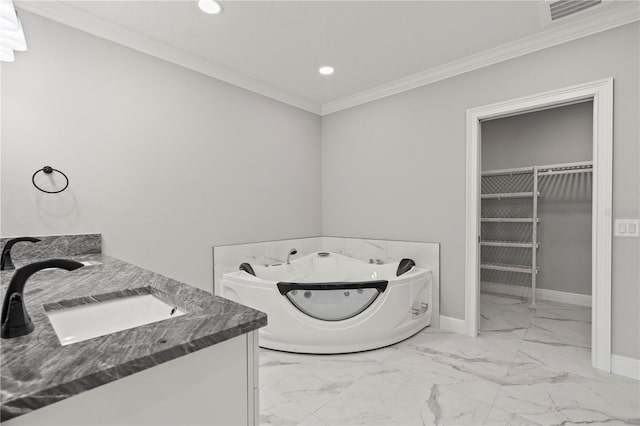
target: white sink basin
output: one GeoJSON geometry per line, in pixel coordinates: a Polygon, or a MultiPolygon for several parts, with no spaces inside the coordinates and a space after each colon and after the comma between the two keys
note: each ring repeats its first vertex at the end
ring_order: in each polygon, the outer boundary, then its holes
{"type": "Polygon", "coordinates": [[[63,346],[135,327],[177,317],[185,314],[185,312],[164,302],[151,294],[117,298],[108,301],[85,304],[63,309],[46,312],[60,341],[63,346]]]}

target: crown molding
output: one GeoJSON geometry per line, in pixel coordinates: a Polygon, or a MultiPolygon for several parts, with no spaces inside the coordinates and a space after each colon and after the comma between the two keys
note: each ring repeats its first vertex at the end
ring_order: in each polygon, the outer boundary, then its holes
{"type": "Polygon", "coordinates": [[[611,8],[604,8],[598,13],[548,29],[543,32],[411,75],[320,105],[214,63],[205,59],[140,34],[55,0],[34,2],[26,0],[16,0],[16,7],[125,46],[225,82],[315,114],[326,115],[439,81],[481,68],[571,41],[640,20],[640,8],[638,3],[634,2],[611,8]]]}
{"type": "Polygon", "coordinates": [[[321,111],[323,116],[419,87],[531,53],[611,29],[640,20],[640,5],[634,1],[624,5],[613,8],[604,8],[600,13],[566,23],[537,34],[512,42],[439,66],[377,86],[373,88],[333,101],[323,104],[321,111]]]}
{"type": "Polygon", "coordinates": [[[136,50],[233,85],[315,114],[320,114],[321,110],[320,105],[309,101],[242,74],[216,64],[205,59],[140,34],[55,0],[34,2],[25,0],[19,0],[14,3],[18,9],[30,12],[136,50]]]}

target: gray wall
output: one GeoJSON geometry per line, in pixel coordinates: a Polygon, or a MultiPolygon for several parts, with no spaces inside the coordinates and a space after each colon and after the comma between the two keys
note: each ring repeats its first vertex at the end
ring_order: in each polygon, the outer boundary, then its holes
{"type": "Polygon", "coordinates": [[[321,234],[320,117],[26,12],[21,12],[30,50],[17,55],[15,63],[2,63],[1,236],[62,234],[102,232],[105,253],[207,290],[212,291],[211,246],[321,234]],[[71,181],[69,189],[58,195],[41,194],[31,185],[31,173],[47,164],[66,172],[71,181]]]}
{"type": "MultiPolygon", "coordinates": [[[[538,265],[542,268],[537,277],[537,288],[591,295],[592,173],[540,177],[539,188],[543,195],[538,202],[538,216],[543,219],[538,228],[538,241],[542,242],[538,252],[538,265]]],[[[482,122],[482,170],[491,170],[592,160],[593,101],[482,122]]],[[[491,217],[532,215],[531,199],[518,199],[496,200],[482,200],[483,216],[491,217]]],[[[482,179],[483,192],[501,192],[532,191],[533,175],[514,175],[510,176],[489,176],[482,179]]],[[[483,238],[489,239],[530,241],[531,224],[504,224],[484,223],[482,227],[483,238]]],[[[500,263],[531,264],[531,250],[519,248],[482,247],[482,257],[484,261],[500,263]]],[[[481,280],[530,287],[531,275],[488,270],[483,270],[481,280]]]]}
{"type": "MultiPolygon", "coordinates": [[[[325,235],[429,241],[441,243],[441,311],[443,315],[464,319],[465,189],[465,133],[467,109],[602,78],[614,77],[614,166],[613,217],[638,217],[640,197],[639,146],[639,78],[640,24],[634,23],[484,68],[323,117],[322,127],[323,211],[323,231],[325,235]]],[[[616,354],[640,358],[640,312],[637,308],[640,300],[639,240],[616,238],[613,243],[613,325],[613,349],[616,354]]]]}
{"type": "Polygon", "coordinates": [[[588,101],[561,107],[543,110],[504,118],[485,121],[481,124],[482,150],[482,170],[487,170],[582,161],[592,161],[593,113],[593,101],[588,101]]]}

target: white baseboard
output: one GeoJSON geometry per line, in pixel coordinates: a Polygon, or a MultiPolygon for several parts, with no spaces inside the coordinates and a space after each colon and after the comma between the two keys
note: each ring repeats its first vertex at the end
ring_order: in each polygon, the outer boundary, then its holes
{"type": "MultiPolygon", "coordinates": [[[[588,307],[592,307],[592,296],[566,292],[537,288],[536,291],[536,298],[540,300],[544,300],[575,305],[588,307]]],[[[503,294],[513,296],[529,298],[531,289],[528,287],[482,281],[481,285],[481,289],[483,292],[503,294]]]]}
{"type": "Polygon", "coordinates": [[[592,299],[591,295],[586,295],[552,290],[544,289],[536,289],[536,297],[541,300],[553,301],[563,303],[581,306],[590,307],[592,306],[592,299]]]}
{"type": "Polygon", "coordinates": [[[466,324],[465,320],[440,315],[439,320],[440,318],[440,329],[443,330],[453,332],[453,333],[464,334],[466,333],[466,324]]]}
{"type": "Polygon", "coordinates": [[[640,359],[636,359],[613,354],[611,356],[611,367],[612,373],[632,378],[640,381],[640,359]]]}

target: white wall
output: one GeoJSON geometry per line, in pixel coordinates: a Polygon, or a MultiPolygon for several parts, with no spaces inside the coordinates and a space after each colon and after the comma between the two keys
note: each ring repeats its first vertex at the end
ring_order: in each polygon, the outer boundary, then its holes
{"type": "Polygon", "coordinates": [[[320,117],[23,11],[20,15],[27,33],[29,50],[18,54],[15,63],[2,63],[1,236],[83,233],[103,233],[105,253],[210,291],[213,283],[210,246],[321,234],[320,117]],[[40,193],[31,185],[31,173],[47,164],[64,171],[72,181],[68,190],[56,196],[40,193]]]}
{"type": "MultiPolygon", "coordinates": [[[[614,77],[614,166],[613,217],[638,217],[640,204],[639,139],[639,76],[640,24],[634,23],[428,85],[323,117],[322,127],[323,209],[323,234],[384,239],[401,239],[439,242],[441,246],[441,314],[464,319],[465,187],[465,129],[467,109],[602,78],[614,77]]],[[[640,359],[640,314],[638,308],[640,297],[639,240],[615,238],[613,245],[613,353],[640,359]]]]}

